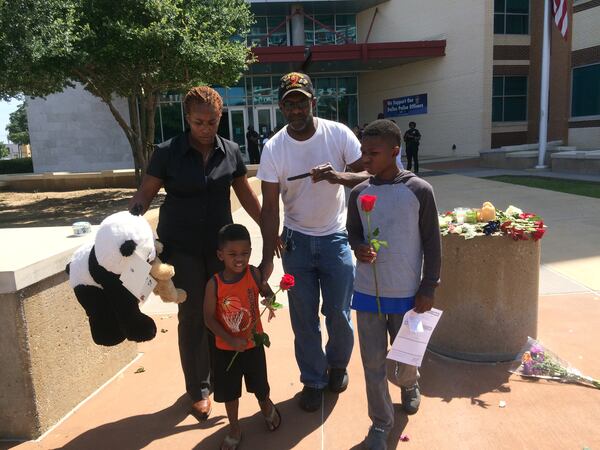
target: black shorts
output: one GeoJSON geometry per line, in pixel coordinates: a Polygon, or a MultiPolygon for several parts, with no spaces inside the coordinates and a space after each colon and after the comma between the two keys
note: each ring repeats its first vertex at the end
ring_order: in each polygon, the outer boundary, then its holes
{"type": "Polygon", "coordinates": [[[214,372],[213,376],[214,396],[214,400],[221,403],[233,401],[241,397],[241,391],[242,377],[244,378],[247,392],[254,393],[258,400],[262,401],[268,397],[270,389],[267,379],[266,359],[263,346],[258,346],[240,353],[239,353],[228,372],[226,369],[236,352],[216,348],[214,355],[214,372]]]}

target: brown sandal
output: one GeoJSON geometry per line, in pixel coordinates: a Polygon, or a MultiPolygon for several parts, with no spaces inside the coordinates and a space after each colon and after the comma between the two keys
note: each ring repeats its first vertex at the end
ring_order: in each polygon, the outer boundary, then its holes
{"type": "Polygon", "coordinates": [[[277,430],[280,427],[282,420],[281,414],[273,402],[271,400],[271,410],[269,414],[264,416],[264,419],[268,430],[272,432],[277,430]],[[279,420],[276,426],[275,424],[277,417],[279,420]]]}

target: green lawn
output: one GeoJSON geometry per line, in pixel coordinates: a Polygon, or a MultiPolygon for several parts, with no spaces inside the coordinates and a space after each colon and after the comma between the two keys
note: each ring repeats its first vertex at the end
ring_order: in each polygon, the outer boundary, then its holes
{"type": "Polygon", "coordinates": [[[532,176],[522,176],[502,175],[498,176],[486,177],[486,179],[507,183],[555,191],[596,198],[600,198],[600,182],[594,182],[575,180],[560,179],[532,176]]]}

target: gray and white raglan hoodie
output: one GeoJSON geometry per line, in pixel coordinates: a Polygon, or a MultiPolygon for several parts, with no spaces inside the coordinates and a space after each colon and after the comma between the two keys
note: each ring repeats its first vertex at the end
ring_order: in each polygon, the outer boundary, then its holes
{"type": "MultiPolygon", "coordinates": [[[[418,293],[431,297],[439,283],[441,260],[441,243],[437,210],[432,187],[429,183],[408,171],[402,170],[393,181],[383,181],[373,177],[356,186],[351,192],[348,204],[347,227],[350,245],[354,249],[361,244],[367,243],[367,224],[366,213],[361,209],[359,196],[366,194],[378,197],[375,206],[371,213],[371,229],[379,228],[378,239],[388,241],[389,248],[380,248],[376,261],[380,297],[402,298],[411,297],[418,293]]],[[[354,287],[355,291],[369,295],[375,295],[375,286],[371,264],[357,263],[354,287]]]]}

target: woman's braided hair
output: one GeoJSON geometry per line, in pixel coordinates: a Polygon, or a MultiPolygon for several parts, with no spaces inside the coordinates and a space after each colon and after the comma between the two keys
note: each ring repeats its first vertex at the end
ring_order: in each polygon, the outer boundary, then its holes
{"type": "Polygon", "coordinates": [[[189,90],[183,100],[185,113],[188,114],[193,104],[202,105],[200,104],[205,104],[213,106],[217,112],[221,113],[223,108],[223,100],[219,93],[209,86],[198,86],[189,90]]]}

